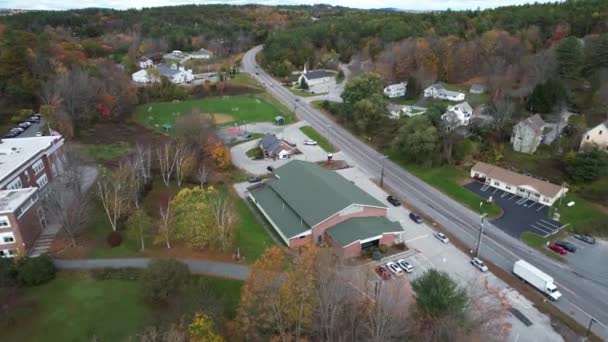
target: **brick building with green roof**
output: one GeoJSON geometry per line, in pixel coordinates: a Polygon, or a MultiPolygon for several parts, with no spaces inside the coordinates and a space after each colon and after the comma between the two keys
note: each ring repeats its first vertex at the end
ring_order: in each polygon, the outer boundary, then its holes
{"type": "Polygon", "coordinates": [[[316,164],[298,160],[293,160],[274,170],[274,177],[249,189],[249,196],[288,246],[294,248],[310,243],[326,243],[336,248],[337,254],[346,257],[358,256],[362,249],[382,245],[393,245],[396,235],[403,231],[399,223],[389,221],[386,217],[388,207],[336,172],[325,169],[316,164]]]}

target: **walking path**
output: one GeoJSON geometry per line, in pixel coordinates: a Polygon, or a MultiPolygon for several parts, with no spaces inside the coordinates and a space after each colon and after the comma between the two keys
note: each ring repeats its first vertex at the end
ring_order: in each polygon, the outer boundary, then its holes
{"type": "MultiPolygon", "coordinates": [[[[122,268],[126,267],[143,268],[147,267],[151,259],[149,258],[123,258],[121,259],[73,259],[69,260],[63,259],[54,259],[53,261],[56,267],[60,269],[74,270],[81,269],[110,268],[122,268]]],[[[187,265],[192,273],[203,274],[220,277],[241,280],[246,280],[250,272],[249,266],[220,262],[215,262],[202,260],[182,259],[177,259],[181,262],[187,265]]]]}

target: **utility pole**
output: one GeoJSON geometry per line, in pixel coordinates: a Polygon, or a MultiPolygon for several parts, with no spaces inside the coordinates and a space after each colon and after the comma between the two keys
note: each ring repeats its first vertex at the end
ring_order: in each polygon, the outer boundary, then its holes
{"type": "Polygon", "coordinates": [[[332,125],[330,124],[329,123],[327,127],[328,135],[328,139],[331,146],[332,140],[332,125]]]}
{"type": "Polygon", "coordinates": [[[584,340],[585,342],[588,339],[591,329],[593,323],[596,322],[598,322],[593,318],[591,318],[588,326],[584,340]]]}
{"type": "MultiPolygon", "coordinates": [[[[483,236],[484,222],[485,218],[487,215],[488,214],[484,213],[481,215],[481,219],[479,232],[477,240],[475,253],[475,257],[479,257],[480,250],[481,246],[482,234],[483,236]]],[[[483,203],[484,202],[480,202],[480,208],[482,207],[483,203]]]]}
{"type": "Polygon", "coordinates": [[[381,166],[380,184],[381,189],[383,187],[383,183],[385,168],[385,159],[388,157],[385,155],[380,158],[382,159],[381,166]]]}

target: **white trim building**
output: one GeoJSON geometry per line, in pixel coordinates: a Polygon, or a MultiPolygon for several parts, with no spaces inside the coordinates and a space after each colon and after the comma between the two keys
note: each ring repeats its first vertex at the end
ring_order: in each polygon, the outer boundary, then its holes
{"type": "Polygon", "coordinates": [[[608,152],[608,120],[607,120],[587,131],[583,136],[581,141],[580,150],[583,151],[587,149],[593,148],[597,148],[608,152]]]}
{"type": "Polygon", "coordinates": [[[441,83],[437,83],[427,87],[424,91],[424,97],[427,97],[435,99],[452,101],[456,102],[457,101],[465,101],[465,94],[460,92],[450,91],[446,89],[441,83]]]}
{"type": "Polygon", "coordinates": [[[400,82],[402,83],[392,84],[384,88],[383,92],[386,97],[390,98],[394,98],[401,97],[405,96],[407,89],[407,82],[400,82]]]}

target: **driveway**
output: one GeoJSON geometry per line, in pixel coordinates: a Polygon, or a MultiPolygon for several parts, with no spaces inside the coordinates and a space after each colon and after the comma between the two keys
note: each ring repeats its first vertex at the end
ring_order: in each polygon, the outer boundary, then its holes
{"type": "MultiPolygon", "coordinates": [[[[513,341],[523,341],[525,337],[534,336],[533,341],[561,341],[562,337],[554,331],[548,317],[541,313],[522,295],[491,273],[482,273],[470,265],[470,256],[463,253],[451,244],[444,244],[434,237],[433,222],[422,224],[415,224],[408,216],[410,211],[406,208],[389,205],[388,216],[389,220],[399,222],[404,229],[403,238],[410,250],[402,255],[385,259],[382,263],[395,259],[404,258],[414,266],[414,272],[406,276],[411,280],[415,279],[431,268],[437,269],[446,272],[462,286],[466,287],[470,296],[482,303],[497,304],[501,300],[506,300],[526,318],[531,321],[533,325],[528,326],[517,317],[510,314],[505,315],[505,326],[511,325],[510,329],[499,332],[508,336],[500,340],[513,341]]],[[[385,204],[387,193],[368,178],[357,167],[336,171],[385,204]]],[[[388,282],[401,282],[401,280],[393,279],[388,282]]],[[[481,253],[482,259],[484,254],[483,247],[481,253]]]]}
{"type": "Polygon", "coordinates": [[[471,182],[464,187],[486,199],[491,196],[493,202],[503,209],[503,215],[497,219],[490,221],[495,225],[510,235],[518,239],[522,233],[528,231],[545,237],[555,234],[564,226],[558,222],[549,218],[549,207],[532,200],[528,200],[513,194],[491,187],[487,187],[478,182],[471,182]]]}
{"type": "MultiPolygon", "coordinates": [[[[121,268],[126,267],[143,268],[147,267],[151,259],[147,258],[125,258],[121,259],[76,259],[72,260],[56,259],[52,260],[58,269],[80,269],[111,268],[121,268]]],[[[250,270],[248,266],[228,263],[216,262],[200,260],[182,259],[178,259],[187,265],[192,273],[203,274],[220,277],[241,280],[245,280],[249,274],[250,270]]]]}
{"type": "MultiPolygon", "coordinates": [[[[283,130],[279,132],[273,131],[270,132],[279,134],[282,138],[288,142],[296,144],[298,149],[303,153],[291,157],[291,159],[281,160],[273,160],[268,158],[261,160],[253,160],[246,155],[247,151],[258,146],[260,139],[253,140],[236,145],[231,148],[231,158],[234,165],[252,175],[263,175],[268,173],[267,168],[269,166],[276,168],[286,163],[292,159],[304,160],[312,162],[316,162],[326,160],[327,154],[321,147],[305,145],[302,143],[309,138],[300,131],[300,127],[309,125],[305,120],[300,122],[286,126],[280,126],[283,130]]],[[[338,152],[333,154],[335,159],[340,160],[342,153],[338,152]]],[[[250,132],[252,128],[247,127],[250,132]]]]}

